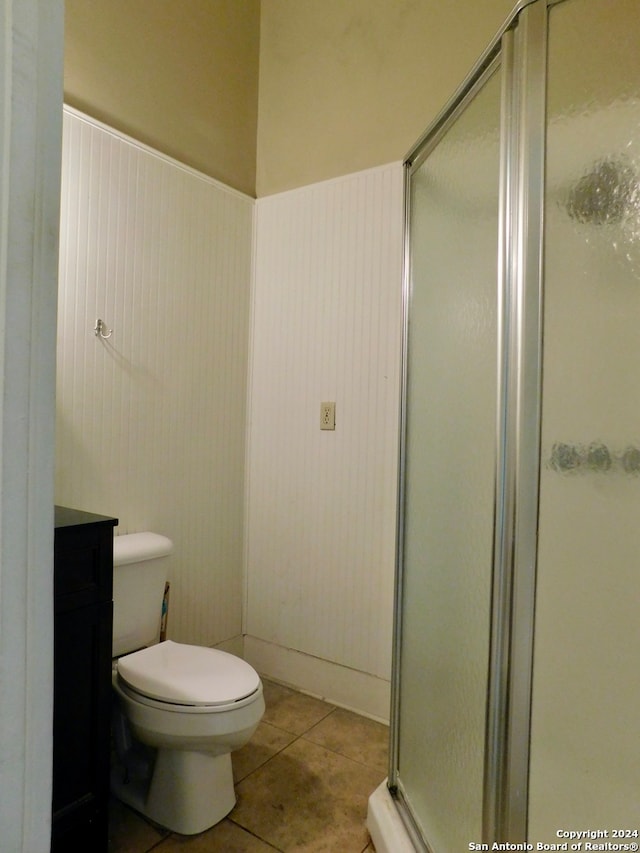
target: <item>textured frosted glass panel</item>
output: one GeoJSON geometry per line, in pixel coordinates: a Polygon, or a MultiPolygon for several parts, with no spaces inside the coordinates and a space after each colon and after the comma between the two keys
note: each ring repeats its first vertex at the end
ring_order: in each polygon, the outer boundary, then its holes
{"type": "Polygon", "coordinates": [[[468,842],[481,838],[484,745],[494,498],[496,386],[496,274],[497,262],[500,82],[498,73],[491,78],[412,178],[412,292],[409,335],[407,450],[405,509],[405,573],[401,691],[399,774],[402,787],[428,842],[440,853],[467,849],[468,842]]]}
{"type": "Polygon", "coordinates": [[[570,0],[551,9],[549,41],[549,108],[545,254],[544,374],[540,524],[532,721],[529,840],[554,841],[559,828],[606,830],[639,828],[640,756],[640,632],[637,613],[640,600],[640,386],[640,203],[640,19],[637,2],[570,0]]]}

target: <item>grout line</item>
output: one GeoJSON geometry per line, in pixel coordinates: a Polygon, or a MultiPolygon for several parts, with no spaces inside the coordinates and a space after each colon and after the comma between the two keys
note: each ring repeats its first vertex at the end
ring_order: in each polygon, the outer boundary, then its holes
{"type": "Polygon", "coordinates": [[[308,738],[304,734],[299,737],[307,742],[326,750],[327,751],[353,762],[359,766],[376,772],[383,772],[383,779],[387,774],[387,770],[379,768],[359,760],[358,759],[330,747],[325,744],[321,744],[308,738]]]}
{"type": "MultiPolygon", "coordinates": [[[[285,729],[276,726],[272,726],[289,735],[293,736],[293,740],[290,741],[271,755],[263,762],[252,770],[237,783],[238,784],[242,783],[257,771],[263,768],[278,755],[279,755],[299,740],[303,738],[305,733],[298,735],[285,729]]],[[[273,725],[269,723],[265,723],[268,725],[273,725]]]]}
{"type": "Polygon", "coordinates": [[[296,733],[275,724],[263,719],[262,721],[288,734],[293,735],[297,738],[302,737],[326,719],[338,709],[337,706],[330,705],[329,703],[324,703],[328,705],[330,709],[310,726],[301,733],[296,733]]]}
{"type": "Polygon", "coordinates": [[[233,824],[244,832],[266,844],[271,848],[278,853],[285,853],[287,852],[278,847],[274,846],[271,842],[245,827],[233,820],[232,816],[227,816],[226,820],[233,824]]]}
{"type": "MultiPolygon", "coordinates": [[[[285,746],[259,766],[264,767],[275,755],[279,754],[298,740],[303,739],[307,742],[323,748],[328,751],[354,762],[360,766],[376,771],[381,769],[359,760],[351,756],[330,747],[325,744],[321,744],[308,738],[307,735],[322,722],[323,722],[340,707],[338,706],[332,706],[331,710],[303,732],[298,735],[267,721],[266,724],[285,732],[291,735],[295,735],[294,740],[285,746]]],[[[382,772],[386,775],[386,767],[382,772]]]]}
{"type": "Polygon", "coordinates": [[[238,780],[237,784],[243,782],[259,769],[263,768],[274,758],[286,750],[299,740],[303,739],[307,742],[324,749],[334,754],[353,762],[359,766],[375,772],[381,772],[386,776],[386,770],[367,763],[330,747],[325,744],[318,743],[306,736],[323,721],[324,721],[336,711],[338,707],[333,707],[330,711],[314,723],[307,729],[301,733],[297,734],[265,720],[265,724],[277,729],[293,737],[291,741],[279,749],[271,755],[263,762],[257,766],[245,776],[238,780]]]}
{"type": "Polygon", "coordinates": [[[144,853],[150,853],[154,850],[158,850],[162,844],[173,836],[173,833],[169,833],[169,834],[160,839],[150,847],[145,850],[144,853]]]}

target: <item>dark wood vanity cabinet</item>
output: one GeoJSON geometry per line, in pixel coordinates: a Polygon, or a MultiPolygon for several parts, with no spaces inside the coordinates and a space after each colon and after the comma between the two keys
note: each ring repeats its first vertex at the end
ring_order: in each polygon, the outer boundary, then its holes
{"type": "Polygon", "coordinates": [[[52,851],[59,853],[91,852],[106,853],[108,841],[112,626],[113,531],[117,519],[57,506],[55,512],[54,579],[54,705],[53,740],[52,851]]]}

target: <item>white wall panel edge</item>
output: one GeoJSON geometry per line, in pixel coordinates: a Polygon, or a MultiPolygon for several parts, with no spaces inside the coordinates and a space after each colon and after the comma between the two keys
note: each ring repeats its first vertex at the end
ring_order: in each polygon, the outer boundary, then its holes
{"type": "Polygon", "coordinates": [[[243,636],[247,633],[249,590],[249,539],[248,524],[250,508],[250,460],[252,413],[253,372],[252,368],[254,353],[255,312],[256,272],[257,258],[256,248],[257,244],[257,206],[255,203],[252,210],[252,242],[249,305],[250,314],[249,321],[248,348],[248,370],[246,394],[247,398],[245,433],[244,490],[243,547],[242,607],[241,622],[241,628],[243,636]]]}

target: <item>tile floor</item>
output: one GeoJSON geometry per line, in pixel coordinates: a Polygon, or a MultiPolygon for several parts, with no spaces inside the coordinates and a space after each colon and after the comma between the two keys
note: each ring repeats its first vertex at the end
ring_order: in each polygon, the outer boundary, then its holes
{"type": "Polygon", "coordinates": [[[388,730],[386,726],[271,682],[264,681],[266,712],[251,742],[232,756],[237,798],[237,805],[226,819],[208,831],[195,836],[183,836],[155,827],[114,799],[111,804],[109,853],[274,853],[370,853],[374,850],[365,827],[368,797],[387,775],[388,730]]]}

